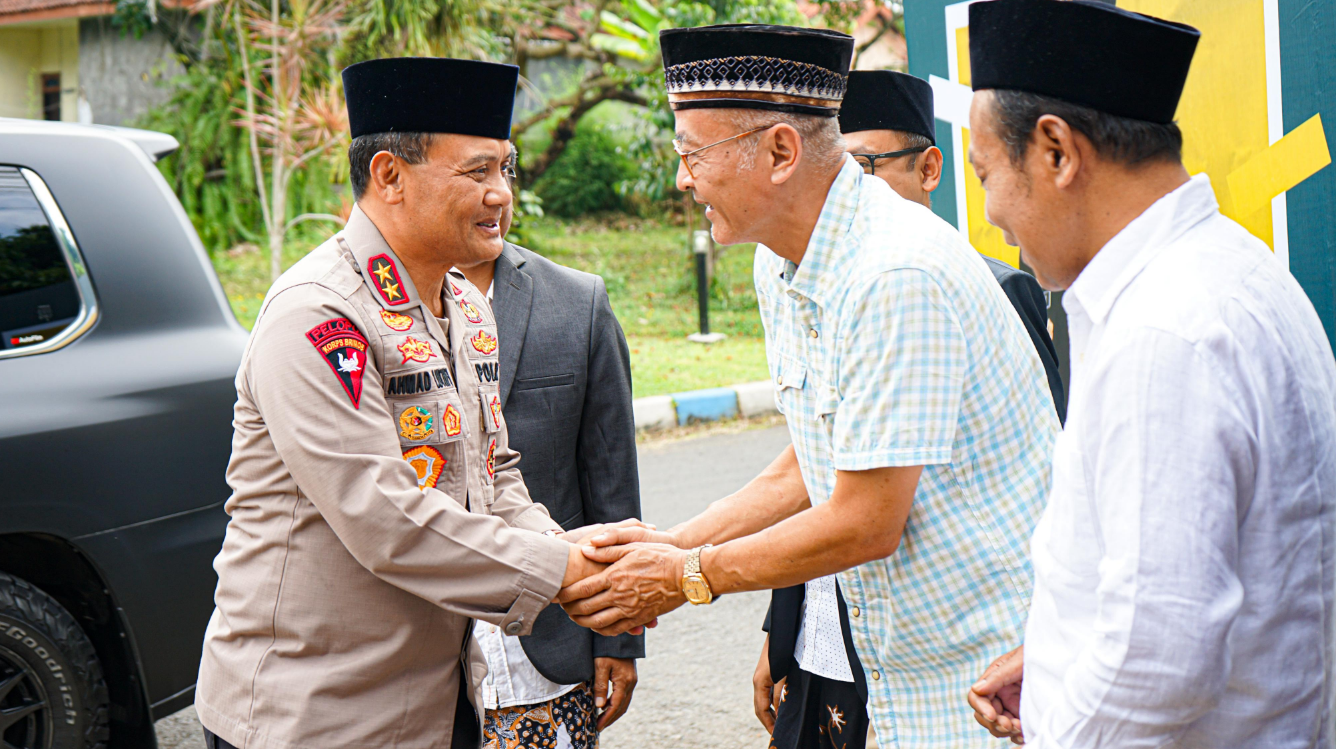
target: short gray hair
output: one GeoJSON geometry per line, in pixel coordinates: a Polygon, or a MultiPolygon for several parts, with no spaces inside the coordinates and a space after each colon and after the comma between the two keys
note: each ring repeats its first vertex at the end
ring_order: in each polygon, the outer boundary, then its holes
{"type": "Polygon", "coordinates": [[[420,164],[426,161],[427,153],[432,141],[432,134],[419,132],[385,132],[361,135],[353,139],[349,148],[350,178],[355,199],[360,199],[364,193],[369,180],[370,163],[377,153],[385,151],[410,164],[420,164]]]}
{"type": "MultiPolygon", "coordinates": [[[[810,159],[819,170],[837,169],[844,156],[844,142],[838,126],[838,118],[763,110],[738,108],[723,110],[724,119],[739,132],[781,124],[788,124],[796,130],[802,140],[805,159],[810,159]]],[[[759,145],[759,138],[742,138],[739,170],[746,170],[754,167],[759,145]]]]}

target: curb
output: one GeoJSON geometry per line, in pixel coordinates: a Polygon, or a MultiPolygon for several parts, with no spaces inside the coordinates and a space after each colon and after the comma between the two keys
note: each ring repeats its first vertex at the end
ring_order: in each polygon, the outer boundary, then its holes
{"type": "Polygon", "coordinates": [[[730,386],[635,399],[632,403],[636,430],[654,430],[687,425],[691,423],[712,421],[738,416],[753,417],[777,412],[774,385],[768,380],[730,386]]]}

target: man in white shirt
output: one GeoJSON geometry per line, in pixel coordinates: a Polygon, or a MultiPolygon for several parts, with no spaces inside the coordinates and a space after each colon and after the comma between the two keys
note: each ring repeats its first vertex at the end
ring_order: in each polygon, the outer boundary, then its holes
{"type": "Polygon", "coordinates": [[[1307,747],[1332,745],[1332,620],[1336,570],[1336,362],[1316,313],[1299,285],[1263,243],[1220,214],[1208,176],[1189,177],[1181,162],[1182,135],[1172,120],[1199,35],[1196,30],[1094,3],[1047,0],[999,0],[970,6],[970,38],[973,85],[970,158],[987,191],[987,215],[1021,251],[1045,287],[1062,290],[1070,324],[1072,375],[1068,419],[1055,451],[1052,495],[1032,541],[1035,587],[1023,648],[995,662],[967,695],[977,720],[995,733],[1034,747],[1307,747]]]}

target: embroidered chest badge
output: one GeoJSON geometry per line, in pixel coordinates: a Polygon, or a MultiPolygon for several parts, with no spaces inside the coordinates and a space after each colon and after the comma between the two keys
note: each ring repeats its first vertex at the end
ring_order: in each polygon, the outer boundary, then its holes
{"type": "Polygon", "coordinates": [[[434,418],[430,411],[420,406],[410,406],[399,415],[400,435],[408,440],[417,441],[423,440],[435,432],[434,423],[434,418]]]}
{"type": "Polygon", "coordinates": [[[355,409],[360,407],[360,398],[363,376],[367,362],[367,340],[348,318],[335,318],[317,325],[306,333],[307,338],[324,358],[346,392],[355,409]]]}
{"type": "Polygon", "coordinates": [[[486,468],[489,480],[494,480],[495,468],[495,460],[496,438],[490,438],[486,458],[486,468]]]}
{"type": "Polygon", "coordinates": [[[368,262],[368,269],[372,275],[373,281],[382,298],[387,304],[394,305],[401,304],[408,301],[395,265],[388,255],[382,254],[371,258],[368,262]]]}
{"type": "Polygon", "coordinates": [[[440,477],[448,461],[436,448],[429,446],[419,446],[403,452],[404,459],[415,469],[419,489],[435,488],[440,477]]]}
{"type": "Polygon", "coordinates": [[[496,338],[490,335],[484,330],[479,330],[476,334],[468,339],[473,348],[480,353],[484,355],[489,355],[496,351],[498,343],[496,338]]]}
{"type": "Polygon", "coordinates": [[[465,299],[460,299],[459,304],[466,319],[471,323],[477,324],[483,322],[483,316],[478,308],[465,299]]]}
{"type": "Polygon", "coordinates": [[[398,332],[403,332],[409,330],[413,324],[413,319],[406,315],[396,313],[386,310],[381,310],[380,315],[384,323],[391,329],[398,332]]]}
{"type": "Polygon", "coordinates": [[[428,341],[420,340],[408,335],[403,342],[396,347],[403,356],[402,364],[411,361],[422,363],[426,362],[435,355],[428,341]]]}
{"type": "Polygon", "coordinates": [[[464,292],[458,286],[451,282],[451,288],[454,296],[457,297],[462,296],[464,292]]]}
{"type": "Polygon", "coordinates": [[[447,404],[443,413],[443,425],[444,433],[449,437],[454,437],[462,434],[462,419],[458,410],[451,404],[447,404]]]}
{"type": "Polygon", "coordinates": [[[498,395],[494,394],[489,397],[488,406],[493,423],[494,429],[500,429],[502,422],[502,407],[498,395]]]}

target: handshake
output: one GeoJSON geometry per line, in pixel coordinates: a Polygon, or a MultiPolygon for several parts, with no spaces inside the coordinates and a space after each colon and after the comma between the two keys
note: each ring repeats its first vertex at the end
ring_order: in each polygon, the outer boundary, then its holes
{"type": "Polygon", "coordinates": [[[585,526],[560,535],[561,539],[575,545],[578,552],[571,555],[562,589],[556,598],[573,621],[602,635],[612,636],[629,632],[637,634],[657,625],[657,617],[682,605],[687,600],[680,587],[688,551],[679,547],[672,533],[658,531],[654,526],[630,518],[615,524],[585,526]]]}

